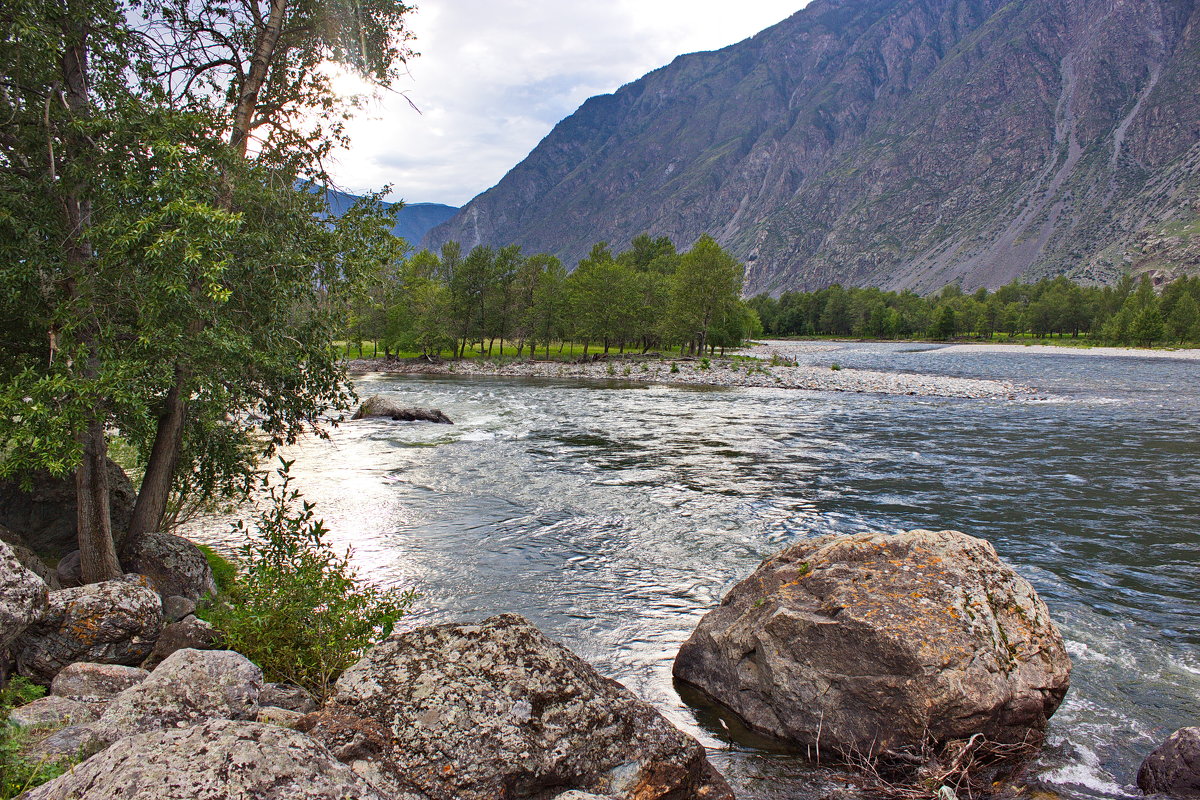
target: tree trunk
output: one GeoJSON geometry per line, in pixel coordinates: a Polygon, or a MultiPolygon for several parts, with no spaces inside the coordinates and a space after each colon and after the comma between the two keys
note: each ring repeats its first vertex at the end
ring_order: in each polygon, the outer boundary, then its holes
{"type": "Polygon", "coordinates": [[[117,579],[122,572],[115,550],[112,534],[107,459],[107,447],[103,423],[98,420],[92,422],[83,435],[83,458],[75,474],[78,543],[80,551],[82,578],[85,584],[117,579]]]}
{"type": "Polygon", "coordinates": [[[158,420],[155,439],[135,505],[126,540],[126,547],[145,534],[158,531],[164,517],[174,475],[182,445],[184,426],[187,411],[182,389],[188,378],[183,367],[177,364],[174,384],[168,392],[163,411],[158,420]]]}

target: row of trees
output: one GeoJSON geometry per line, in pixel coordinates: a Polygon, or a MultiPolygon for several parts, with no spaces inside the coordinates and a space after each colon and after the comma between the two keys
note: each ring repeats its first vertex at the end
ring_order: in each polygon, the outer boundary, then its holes
{"type": "Polygon", "coordinates": [[[105,464],[109,437],[116,432],[139,450],[145,469],[128,540],[159,528],[174,496],[244,491],[263,453],[317,424],[328,406],[346,404],[349,390],[331,341],[356,290],[398,254],[389,219],[369,200],[331,224],[321,221],[322,197],[294,190],[298,180],[327,181],[321,160],[343,141],[342,123],[356,102],[332,92],[328,64],[338,63],[383,86],[398,75],[407,51],[406,6],[393,0],[228,0],[7,0],[0,8],[0,330],[0,476],[28,479],[38,470],[75,475],[83,578],[92,583],[121,573],[113,542],[105,464]]]}
{"type": "Polygon", "coordinates": [[[886,292],[879,289],[844,288],[837,284],[816,292],[787,292],[777,299],[764,295],[752,298],[748,304],[758,313],[767,334],[783,336],[831,335],[892,339],[922,337],[945,339],[961,336],[991,338],[996,335],[1087,336],[1112,344],[1148,346],[1160,342],[1200,342],[1200,277],[1177,279],[1158,293],[1147,277],[1137,281],[1127,275],[1113,287],[1082,286],[1062,277],[1026,284],[1015,282],[990,292],[984,288],[967,295],[956,285],[947,286],[939,293],[924,298],[912,292],[886,292]]]}
{"type": "Polygon", "coordinates": [[[527,351],[533,357],[540,347],[549,358],[552,345],[581,341],[586,355],[593,346],[602,351],[636,349],[643,352],[675,346],[692,353],[735,345],[762,332],[755,312],[740,299],[744,268],[709,236],[702,236],[690,250],[680,254],[669,238],[640,235],[622,253],[614,254],[606,243],[597,244],[569,275],[560,260],[544,253],[525,257],[515,245],[498,249],[479,245],[464,255],[458,242],[447,243],[437,254],[426,249],[392,266],[367,302],[360,304],[351,320],[349,336],[356,340],[372,339],[382,343],[386,355],[396,350],[432,354],[448,351],[460,358],[471,346],[490,356],[498,343],[515,343],[518,357],[527,351]]]}

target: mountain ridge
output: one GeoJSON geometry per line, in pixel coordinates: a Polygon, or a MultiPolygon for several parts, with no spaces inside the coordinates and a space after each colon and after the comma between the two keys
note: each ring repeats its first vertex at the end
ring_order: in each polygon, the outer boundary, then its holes
{"type": "Polygon", "coordinates": [[[428,235],[424,243],[517,244],[575,261],[598,239],[622,244],[640,232],[669,236],[684,247],[707,231],[746,263],[748,292],[810,289],[836,282],[928,291],[954,281],[972,288],[1055,274],[1106,283],[1128,269],[1162,273],[1200,271],[1200,239],[1182,232],[1200,215],[1200,100],[1192,87],[1200,84],[1200,11],[1192,0],[816,0],[781,23],[721,50],[685,55],[608,95],[591,98],[560,124],[506,177],[428,235]]]}

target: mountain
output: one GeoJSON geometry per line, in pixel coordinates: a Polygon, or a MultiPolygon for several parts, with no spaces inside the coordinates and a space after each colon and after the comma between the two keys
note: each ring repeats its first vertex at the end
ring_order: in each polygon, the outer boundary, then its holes
{"type": "MultiPolygon", "coordinates": [[[[451,206],[433,203],[404,203],[396,214],[396,223],[392,232],[414,246],[419,243],[432,228],[449,220],[459,209],[451,206]]],[[[360,197],[332,189],[326,189],[330,210],[335,216],[345,213],[360,197]]],[[[384,203],[385,208],[394,209],[400,204],[384,203]]]]}
{"type": "Polygon", "coordinates": [[[708,231],[747,264],[747,292],[818,288],[834,282],[928,291],[958,280],[967,289],[1056,274],[1105,283],[1125,271],[1200,271],[1200,0],[816,0],[787,20],[723,50],[686,55],[613,93],[587,100],[499,182],[425,237],[430,246],[455,238],[465,245],[519,243],[528,251],[551,251],[572,265],[599,239],[622,245],[641,232],[669,236],[684,247],[708,231]]]}

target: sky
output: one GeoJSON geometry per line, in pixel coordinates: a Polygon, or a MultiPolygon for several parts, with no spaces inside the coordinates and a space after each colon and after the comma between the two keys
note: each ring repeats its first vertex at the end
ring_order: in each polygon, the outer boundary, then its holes
{"type": "MultiPolygon", "coordinates": [[[[551,129],[593,95],[609,93],[684,53],[724,48],[784,19],[805,5],[808,0],[740,0],[734,3],[712,0],[611,0],[601,3],[572,0],[418,0],[408,25],[417,38],[412,47],[420,53],[394,88],[371,102],[349,126],[353,146],[337,156],[331,167],[339,189],[359,193],[392,185],[390,200],[444,203],[458,207],[493,185],[526,156],[551,129]]],[[[346,78],[346,89],[353,90],[353,80],[346,78]]]]}

